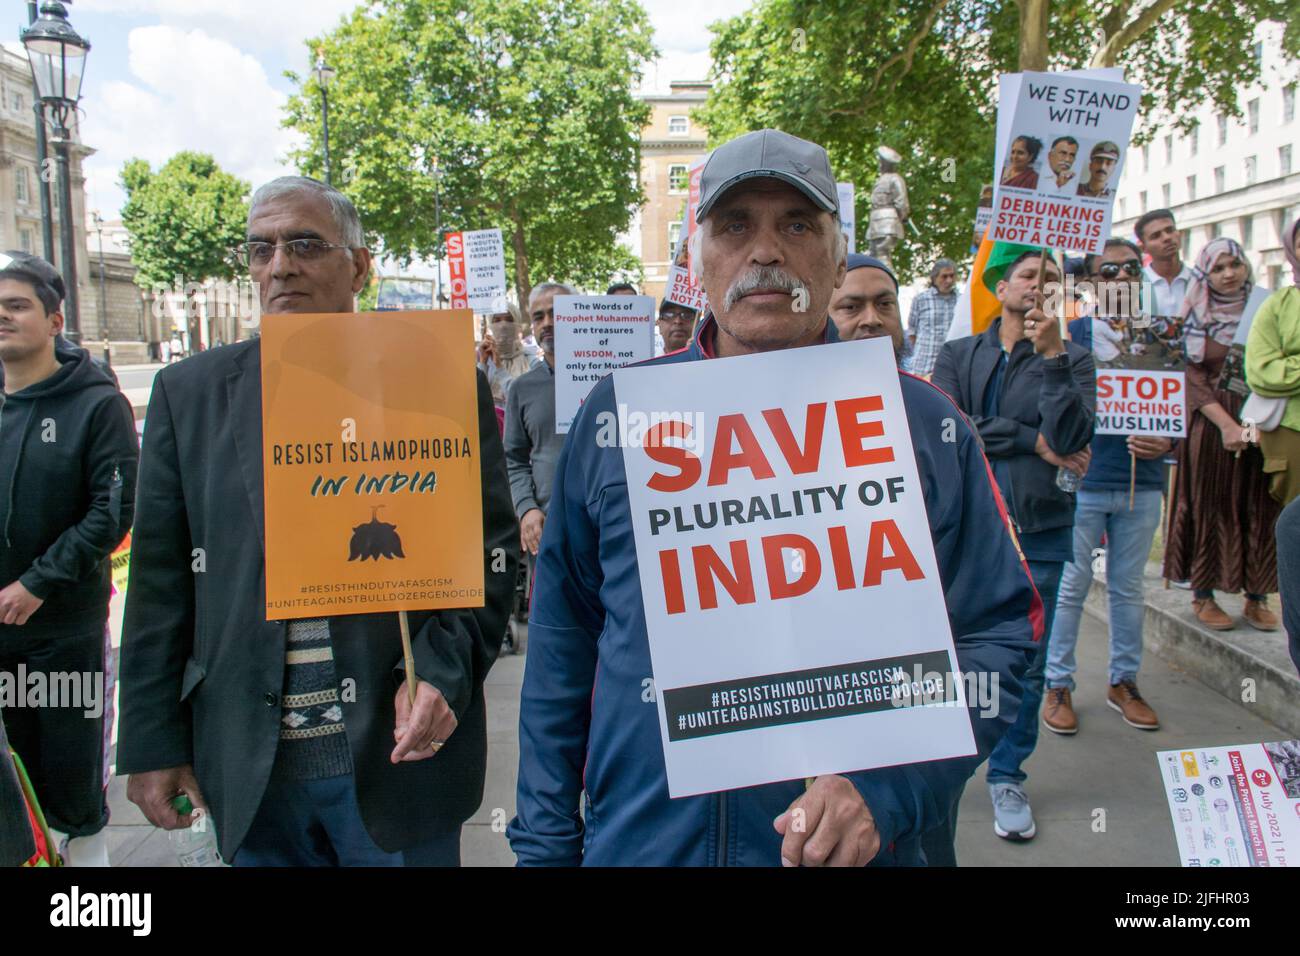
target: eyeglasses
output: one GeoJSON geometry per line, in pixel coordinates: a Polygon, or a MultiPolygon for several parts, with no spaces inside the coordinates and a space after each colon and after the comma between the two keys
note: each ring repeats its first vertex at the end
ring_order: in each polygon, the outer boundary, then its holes
{"type": "Polygon", "coordinates": [[[237,245],[234,249],[234,254],[239,264],[245,267],[266,265],[271,261],[277,248],[284,248],[289,256],[300,261],[309,261],[321,259],[332,249],[350,249],[350,247],[313,238],[300,238],[283,242],[275,243],[260,241],[251,241],[237,245]]]}
{"type": "Polygon", "coordinates": [[[1100,278],[1112,280],[1118,277],[1122,271],[1134,278],[1142,274],[1142,265],[1136,260],[1129,260],[1123,263],[1104,263],[1099,266],[1097,272],[1100,278]]]}
{"type": "Polygon", "coordinates": [[[670,311],[660,312],[659,320],[669,322],[692,322],[694,319],[694,315],[689,313],[670,311]]]}

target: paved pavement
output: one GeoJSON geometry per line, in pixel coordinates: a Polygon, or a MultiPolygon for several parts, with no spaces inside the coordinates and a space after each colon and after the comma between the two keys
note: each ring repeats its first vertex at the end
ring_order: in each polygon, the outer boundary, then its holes
{"type": "MultiPolygon", "coordinates": [[[[1154,755],[1158,750],[1287,739],[1288,734],[1253,713],[1250,706],[1234,702],[1148,653],[1139,684],[1163,721],[1160,731],[1144,732],[1129,728],[1106,704],[1105,625],[1085,615],[1079,645],[1079,689],[1075,697],[1081,723],[1080,733],[1071,739],[1043,731],[1038,749],[1026,764],[1027,786],[1040,832],[1030,843],[1012,844],[995,836],[982,769],[969,783],[960,809],[957,839],[958,858],[961,865],[1002,866],[1178,866],[1173,831],[1154,755]]],[[[514,814],[518,740],[518,704],[525,657],[502,657],[487,677],[489,759],[484,802],[463,832],[462,855],[467,866],[509,866],[515,861],[502,831],[514,814]]],[[[125,780],[114,777],[110,789],[110,854],[115,866],[176,866],[165,832],[155,830],[125,798],[125,780]]],[[[116,633],[121,610],[121,598],[114,600],[116,633]]]]}

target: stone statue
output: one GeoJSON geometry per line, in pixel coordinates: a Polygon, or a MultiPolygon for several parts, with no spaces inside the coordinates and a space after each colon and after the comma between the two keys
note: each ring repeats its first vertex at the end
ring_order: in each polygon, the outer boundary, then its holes
{"type": "Polygon", "coordinates": [[[900,155],[888,147],[881,146],[877,152],[880,174],[871,192],[871,210],[868,223],[867,242],[872,256],[892,265],[889,258],[893,248],[903,236],[903,225],[910,215],[906,183],[901,175],[896,171],[901,159],[900,155]]]}

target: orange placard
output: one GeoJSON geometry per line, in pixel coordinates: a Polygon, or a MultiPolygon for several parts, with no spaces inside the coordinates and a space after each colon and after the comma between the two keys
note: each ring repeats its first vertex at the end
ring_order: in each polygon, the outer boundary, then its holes
{"type": "Polygon", "coordinates": [[[267,620],[484,605],[484,580],[479,435],[471,311],[457,310],[278,316],[261,326],[267,620]]]}

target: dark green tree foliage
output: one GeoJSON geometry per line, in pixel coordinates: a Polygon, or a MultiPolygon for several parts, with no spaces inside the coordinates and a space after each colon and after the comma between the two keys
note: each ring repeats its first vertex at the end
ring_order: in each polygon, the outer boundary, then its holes
{"type": "MultiPolygon", "coordinates": [[[[599,287],[617,270],[637,272],[638,264],[616,242],[642,198],[638,182],[640,133],[649,109],[631,93],[641,63],[654,54],[648,17],[632,0],[383,0],[357,10],[334,30],[308,45],[321,50],[338,75],[328,89],[332,179],[357,204],[364,226],[383,252],[401,259],[433,255],[440,245],[435,224],[435,168],[441,172],[439,191],[443,232],[500,227],[517,293],[524,302],[533,283],[549,277],[599,287]]],[[[294,158],[307,175],[324,176],[319,87],[311,76],[287,105],[285,123],[307,135],[307,143],[294,158]]]]}
{"type": "MultiPolygon", "coordinates": [[[[1013,0],[761,0],[745,14],[712,25],[715,89],[695,117],[708,127],[713,145],[751,129],[774,126],[827,146],[837,177],[857,184],[857,247],[864,248],[870,189],[877,176],[876,147],[886,144],[901,152],[918,236],[909,229],[893,256],[903,278],[923,274],[938,255],[966,258],[981,184],[992,182],[998,74],[1018,70],[1020,14],[1013,0]]],[[[1300,30],[1300,13],[1278,0],[1202,0],[1186,3],[1158,0],[1154,3],[1108,2],[1051,5],[1048,33],[1049,67],[1054,70],[1117,64],[1145,90],[1137,128],[1163,114],[1186,119],[1206,100],[1237,116],[1236,88],[1260,77],[1253,53],[1255,23],[1262,19],[1289,20],[1284,47],[1294,57],[1300,30]]]]}
{"type": "Polygon", "coordinates": [[[250,184],[222,170],[211,155],[194,152],[179,152],[155,171],[144,159],[129,160],[123,167],[119,181],[128,198],[121,215],[130,235],[131,257],[138,270],[136,280],[143,288],[161,284],[171,286],[178,276],[184,282],[235,278],[236,268],[231,251],[245,238],[250,184]]]}

